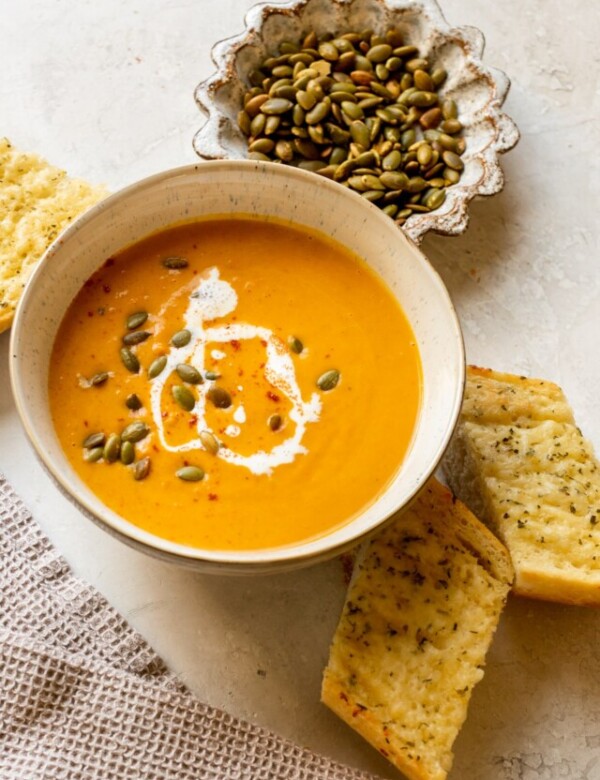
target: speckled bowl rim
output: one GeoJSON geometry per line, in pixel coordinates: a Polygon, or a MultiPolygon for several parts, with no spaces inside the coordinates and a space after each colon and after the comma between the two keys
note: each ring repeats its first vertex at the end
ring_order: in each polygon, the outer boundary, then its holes
{"type": "Polygon", "coordinates": [[[11,385],[16,408],[28,439],[41,465],[57,487],[84,515],[113,536],[135,548],[159,558],[209,572],[235,574],[267,573],[301,567],[331,558],[352,548],[389,522],[412,502],[438,467],[455,429],[463,398],[466,368],[464,342],[459,320],[447,289],[438,273],[413,240],[398,231],[398,241],[407,241],[418,255],[429,280],[445,302],[448,314],[454,326],[457,364],[453,368],[456,372],[455,393],[450,405],[447,428],[438,445],[429,467],[421,473],[419,482],[401,505],[367,529],[349,536],[336,544],[327,543],[332,534],[351,527],[362,513],[327,534],[297,544],[245,551],[213,550],[175,543],[140,528],[104,505],[106,512],[104,516],[96,510],[71,482],[73,474],[60,468],[47,458],[35,425],[35,411],[25,404],[17,345],[26,324],[28,304],[36,292],[36,288],[54,254],[79,231],[82,226],[96,219],[109,207],[161,182],[172,181],[199,171],[235,169],[241,166],[259,171],[267,165],[271,173],[293,180],[299,180],[330,191],[333,196],[355,199],[363,208],[371,211],[371,217],[389,226],[389,220],[380,210],[350,190],[345,190],[327,179],[314,177],[311,173],[295,168],[245,160],[219,160],[178,167],[152,175],[123,188],[92,207],[72,223],[49,247],[34,270],[19,301],[11,331],[9,365],[11,385]]]}

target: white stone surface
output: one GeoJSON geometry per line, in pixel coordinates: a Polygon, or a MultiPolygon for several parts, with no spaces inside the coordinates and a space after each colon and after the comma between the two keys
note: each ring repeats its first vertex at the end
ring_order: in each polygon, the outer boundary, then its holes
{"type": "MultiPolygon", "coordinates": [[[[600,277],[598,219],[598,90],[600,21],[597,0],[503,0],[446,0],[443,7],[450,23],[476,25],[489,40],[484,61],[507,71],[514,84],[505,108],[521,127],[522,141],[505,159],[506,191],[471,208],[471,228],[460,238],[427,237],[422,247],[446,281],[460,314],[470,362],[551,378],[565,387],[582,428],[600,451],[599,387],[600,277]]],[[[257,579],[225,579],[196,575],[147,558],[122,546],[85,520],[51,485],[28,448],[14,409],[7,375],[8,334],[0,335],[0,466],[77,573],[98,587],[202,699],[267,726],[318,751],[389,778],[398,775],[318,702],[321,671],[345,591],[338,561],[296,573],[257,579]]],[[[195,84],[212,71],[209,53],[212,43],[239,30],[250,0],[156,0],[136,1],[0,0],[0,132],[23,149],[35,151],[72,173],[117,188],[154,171],[196,161],[190,142],[201,121],[192,97],[195,84]]],[[[491,650],[485,678],[474,693],[466,725],[456,744],[455,780],[600,780],[600,612],[512,599],[491,650]]]]}

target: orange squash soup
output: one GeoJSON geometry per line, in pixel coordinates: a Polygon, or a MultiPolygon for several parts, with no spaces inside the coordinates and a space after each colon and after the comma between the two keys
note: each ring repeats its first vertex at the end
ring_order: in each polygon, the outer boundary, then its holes
{"type": "Polygon", "coordinates": [[[347,522],[380,496],[400,467],[415,429],[421,394],[420,358],[410,325],[392,293],[363,260],[320,233],[258,217],[214,218],[158,232],[110,258],[86,283],[66,312],[54,345],[49,376],[49,396],[56,432],[74,470],[105,504],[132,523],[160,537],[197,548],[244,550],[282,546],[315,538],[347,522]]]}

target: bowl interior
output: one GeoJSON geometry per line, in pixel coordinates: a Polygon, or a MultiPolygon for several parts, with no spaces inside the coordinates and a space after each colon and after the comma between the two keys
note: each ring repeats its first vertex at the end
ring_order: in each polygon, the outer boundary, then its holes
{"type": "Polygon", "coordinates": [[[316,560],[346,549],[408,502],[435,469],[453,430],[462,397],[464,358],[460,328],[444,284],[418,249],[379,210],[355,194],[331,182],[302,171],[264,163],[233,161],[208,163],[177,169],[147,179],[107,198],[74,223],[51,248],[31,278],[18,309],[12,335],[11,370],[16,403],[28,435],[47,470],[62,489],[91,517],[126,541],[151,551],[215,569],[227,563],[229,570],[261,570],[316,560]],[[423,398],[417,426],[406,460],[385,493],[353,521],[320,538],[281,548],[237,552],[189,548],[149,534],[108,509],[73,472],[57,439],[50,414],[47,384],[49,360],[55,336],[67,307],[87,279],[111,254],[151,233],[178,222],[211,215],[240,213],[262,215],[317,229],[361,255],[386,282],[401,303],[418,341],[423,369],[423,398]]]}

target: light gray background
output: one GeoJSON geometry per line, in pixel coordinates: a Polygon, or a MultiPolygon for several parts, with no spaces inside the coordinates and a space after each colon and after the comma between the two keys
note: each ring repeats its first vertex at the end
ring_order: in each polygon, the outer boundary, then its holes
{"type": "MultiPolygon", "coordinates": [[[[599,361],[600,283],[598,252],[598,78],[600,23],[598,0],[446,0],[443,7],[450,23],[477,25],[488,38],[485,62],[505,70],[514,82],[505,108],[521,128],[522,141],[504,160],[507,183],[504,193],[472,206],[469,231],[459,238],[428,237],[422,247],[446,281],[462,319],[469,362],[550,378],[564,386],[584,431],[600,449],[599,361]]],[[[345,591],[338,561],[293,574],[250,580],[210,578],[158,563],[121,546],[83,518],[51,485],[32,456],[18,422],[7,379],[8,334],[0,335],[0,466],[77,573],[98,587],[203,700],[260,723],[325,754],[391,778],[397,774],[319,703],[320,676],[345,591]]],[[[211,43],[239,31],[250,0],[137,0],[20,0],[0,0],[0,134],[73,173],[115,189],[161,169],[196,161],[190,142],[202,119],[193,102],[194,85],[213,70],[209,55],[211,43]]],[[[490,654],[486,675],[473,696],[467,723],[456,744],[455,780],[600,780],[600,612],[515,599],[510,602],[490,654]]]]}

